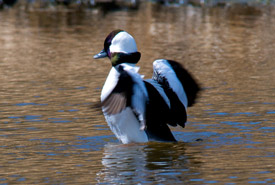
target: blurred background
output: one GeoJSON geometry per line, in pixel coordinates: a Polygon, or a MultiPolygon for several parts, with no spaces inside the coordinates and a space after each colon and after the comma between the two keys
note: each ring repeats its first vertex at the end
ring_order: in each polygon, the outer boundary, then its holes
{"type": "MultiPolygon", "coordinates": [[[[144,2],[144,0],[1,0],[0,2],[1,8],[5,7],[6,6],[13,6],[16,4],[20,4],[29,7],[29,6],[37,8],[49,8],[47,7],[56,8],[53,6],[60,5],[64,5],[68,7],[82,7],[89,8],[108,3],[110,3],[118,5],[127,4],[128,6],[135,7],[141,2],[144,2]]],[[[166,5],[174,5],[178,6],[183,5],[206,6],[229,6],[233,4],[253,5],[267,5],[274,4],[274,0],[151,0],[153,1],[148,1],[151,2],[158,3],[166,5]]]]}
{"type": "Polygon", "coordinates": [[[0,185],[9,184],[189,184],[224,184],[228,185],[257,184],[275,184],[275,120],[275,0],[161,0],[157,1],[117,0],[0,0],[0,185]],[[203,89],[195,105],[188,110],[188,121],[185,128],[172,128],[178,143],[151,143],[124,145],[120,144],[108,127],[100,109],[95,106],[99,100],[101,90],[111,67],[109,59],[93,60],[93,55],[102,50],[105,37],[114,29],[124,29],[135,37],[141,55],[140,71],[147,79],[152,77],[152,62],[160,57],[178,61],[194,76],[203,89]]]}

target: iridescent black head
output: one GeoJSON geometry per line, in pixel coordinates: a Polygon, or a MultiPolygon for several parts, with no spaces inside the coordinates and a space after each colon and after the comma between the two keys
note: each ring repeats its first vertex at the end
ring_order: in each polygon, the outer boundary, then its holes
{"type": "Polygon", "coordinates": [[[125,31],[121,30],[113,30],[106,38],[104,44],[104,48],[101,52],[94,56],[95,59],[107,57],[111,60],[112,65],[115,66],[122,63],[132,63],[136,64],[139,60],[141,55],[137,50],[136,42],[135,41],[133,37],[125,31]]]}

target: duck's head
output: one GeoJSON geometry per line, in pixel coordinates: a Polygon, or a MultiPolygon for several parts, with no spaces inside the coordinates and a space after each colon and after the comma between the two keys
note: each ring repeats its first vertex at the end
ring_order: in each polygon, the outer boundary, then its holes
{"type": "Polygon", "coordinates": [[[113,30],[106,38],[104,44],[104,49],[99,53],[95,55],[94,54],[94,59],[103,58],[108,57],[111,61],[112,65],[115,66],[122,63],[131,63],[136,64],[139,60],[141,55],[137,50],[137,48],[136,43],[134,39],[130,34],[125,31],[121,30],[113,30]]]}

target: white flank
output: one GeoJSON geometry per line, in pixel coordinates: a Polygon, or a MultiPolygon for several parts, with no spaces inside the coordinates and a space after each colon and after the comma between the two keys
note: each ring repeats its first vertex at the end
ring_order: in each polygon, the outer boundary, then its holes
{"type": "Polygon", "coordinates": [[[124,144],[135,142],[148,142],[148,138],[144,130],[140,130],[140,123],[136,118],[131,108],[128,107],[120,113],[115,115],[108,115],[104,114],[106,120],[110,128],[117,138],[124,144]]]}
{"type": "Polygon", "coordinates": [[[142,78],[140,74],[138,74],[139,67],[137,67],[133,64],[129,64],[126,63],[122,64],[121,64],[131,77],[134,82],[132,100],[132,106],[134,110],[133,111],[139,116],[138,118],[140,122],[140,128],[142,131],[145,127],[145,117],[146,105],[146,101],[148,97],[148,94],[142,78]]]}
{"type": "Polygon", "coordinates": [[[177,77],[174,71],[168,62],[164,59],[158,59],[153,62],[153,68],[156,73],[157,74],[161,77],[165,77],[167,80],[169,84],[169,85],[172,89],[177,95],[180,100],[187,110],[187,108],[188,102],[186,94],[183,87],[181,83],[177,77]]]}

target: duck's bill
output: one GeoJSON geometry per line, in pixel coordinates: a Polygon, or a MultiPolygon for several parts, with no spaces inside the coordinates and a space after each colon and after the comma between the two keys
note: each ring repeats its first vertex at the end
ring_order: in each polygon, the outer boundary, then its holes
{"type": "Polygon", "coordinates": [[[93,56],[95,57],[92,58],[96,59],[103,58],[107,57],[107,54],[104,49],[101,51],[101,52],[93,56]]]}

